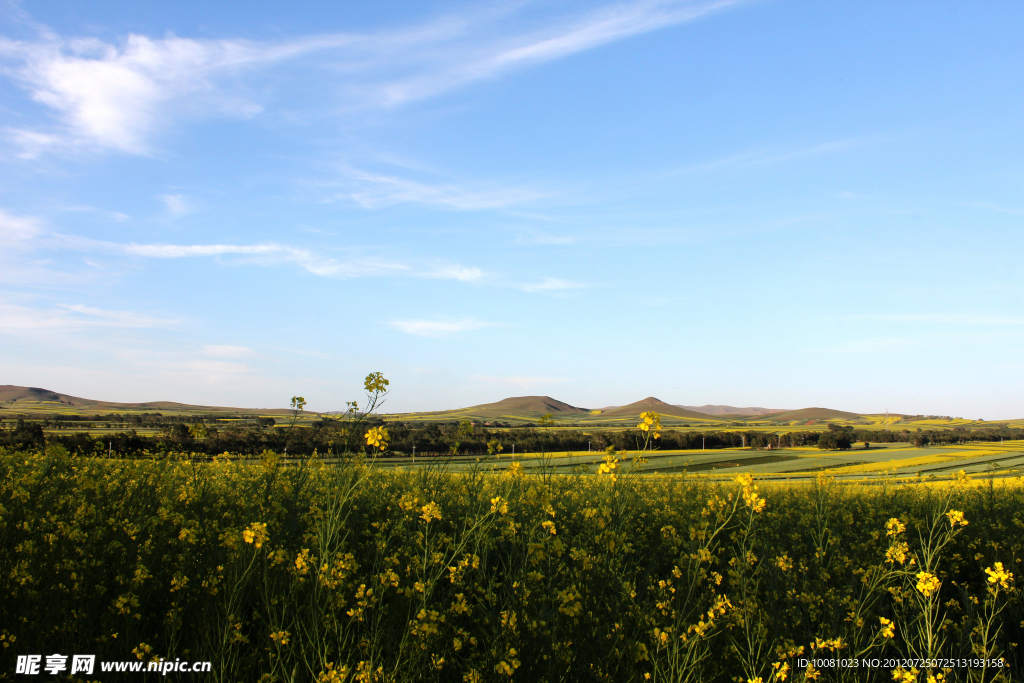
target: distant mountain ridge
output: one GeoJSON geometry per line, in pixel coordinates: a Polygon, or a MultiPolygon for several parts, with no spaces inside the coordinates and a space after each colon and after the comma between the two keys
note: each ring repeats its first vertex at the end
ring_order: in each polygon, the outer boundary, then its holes
{"type": "Polygon", "coordinates": [[[494,412],[504,414],[519,412],[555,413],[588,413],[588,409],[576,407],[548,396],[524,396],[520,397],[511,397],[492,403],[477,405],[466,409],[478,412],[494,412]]]}
{"type": "MultiPolygon", "coordinates": [[[[460,419],[458,415],[468,413],[488,419],[516,416],[532,419],[548,413],[559,418],[575,418],[599,420],[603,418],[636,417],[642,412],[654,411],[664,416],[715,422],[734,417],[764,417],[773,421],[784,422],[807,420],[854,419],[862,416],[856,413],[817,407],[794,410],[778,410],[755,407],[738,407],[723,405],[689,406],[670,404],[652,396],[629,404],[601,409],[598,414],[590,409],[572,405],[549,396],[520,396],[458,410],[434,411],[432,415],[453,414],[451,419],[460,419]]],[[[139,410],[147,411],[168,410],[199,412],[225,412],[280,413],[288,409],[258,409],[195,405],[168,401],[133,403],[92,400],[69,395],[42,388],[0,384],[0,403],[35,402],[61,403],[79,409],[98,411],[139,410]]]]}
{"type": "Polygon", "coordinates": [[[42,401],[59,402],[68,403],[70,398],[80,401],[84,400],[36,387],[25,387],[13,385],[0,385],[0,400],[5,402],[21,400],[42,401]]]}
{"type": "Polygon", "coordinates": [[[255,409],[197,405],[166,401],[134,403],[101,401],[73,396],[41,388],[12,385],[0,385],[0,403],[24,401],[61,403],[78,408],[113,411],[120,410],[182,410],[220,412],[228,411],[256,413],[280,413],[287,409],[255,409]]]}
{"type": "Polygon", "coordinates": [[[709,405],[695,406],[678,405],[678,407],[688,410],[714,416],[740,415],[745,416],[759,416],[785,412],[789,409],[770,409],[759,407],[737,407],[726,405],[709,405]]]}
{"type": "Polygon", "coordinates": [[[632,415],[638,415],[642,412],[651,411],[668,416],[689,418],[701,420],[714,419],[710,415],[697,412],[673,405],[652,396],[630,404],[602,411],[601,417],[612,417],[632,415]]]}
{"type": "Polygon", "coordinates": [[[776,421],[810,420],[847,419],[852,419],[859,418],[861,414],[825,408],[813,407],[802,409],[788,411],[771,415],[771,420],[776,421]]]}

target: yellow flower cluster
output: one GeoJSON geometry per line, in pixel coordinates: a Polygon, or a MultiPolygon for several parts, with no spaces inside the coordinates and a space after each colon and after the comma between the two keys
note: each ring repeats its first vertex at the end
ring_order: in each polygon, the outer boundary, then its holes
{"type": "Polygon", "coordinates": [[[881,634],[884,638],[891,639],[895,637],[895,624],[890,620],[884,617],[880,617],[879,619],[881,626],[881,634]]]}
{"type": "Polygon", "coordinates": [[[1006,571],[1005,570],[1002,562],[996,562],[992,568],[986,568],[984,573],[988,574],[988,582],[994,586],[998,585],[1005,590],[1008,590],[1013,579],[1013,574],[1006,571]]]}
{"type": "Polygon", "coordinates": [[[752,475],[748,473],[738,475],[734,481],[741,486],[741,493],[744,503],[748,507],[755,513],[759,513],[763,511],[766,505],[766,500],[758,495],[757,491],[758,487],[753,484],[753,479],[752,475]]]}
{"type": "Polygon", "coordinates": [[[518,654],[516,648],[510,648],[508,651],[508,656],[497,664],[494,668],[495,672],[509,676],[513,675],[516,669],[520,668],[520,661],[516,658],[518,654]]]}
{"type": "Polygon", "coordinates": [[[611,475],[613,483],[617,480],[617,476],[616,471],[619,466],[620,460],[614,447],[609,447],[606,451],[605,457],[603,458],[604,462],[599,466],[598,471],[599,475],[607,474],[611,475]]]}
{"type": "Polygon", "coordinates": [[[371,446],[382,451],[386,450],[388,444],[389,438],[388,430],[384,427],[372,427],[365,433],[365,438],[368,446],[371,446]]]}
{"type": "Polygon", "coordinates": [[[955,528],[957,525],[964,526],[968,525],[968,521],[964,517],[964,512],[957,510],[949,510],[946,514],[952,528],[955,528]]]}
{"type": "Polygon", "coordinates": [[[641,412],[641,421],[638,425],[639,430],[649,433],[652,438],[656,439],[660,438],[661,423],[659,414],[653,411],[641,412]]]}
{"type": "Polygon", "coordinates": [[[890,545],[886,552],[886,562],[903,564],[905,563],[909,554],[909,546],[906,542],[898,541],[890,545]]]}
{"type": "Polygon", "coordinates": [[[428,525],[432,520],[441,520],[441,512],[439,506],[434,502],[429,502],[420,509],[422,513],[420,516],[428,525]]]}
{"type": "Polygon", "coordinates": [[[938,590],[942,584],[934,574],[927,572],[920,572],[915,576],[918,580],[916,586],[917,590],[927,597],[938,590]]]}
{"type": "Polygon", "coordinates": [[[775,680],[780,681],[786,681],[789,675],[790,665],[786,662],[774,662],[772,666],[774,670],[773,675],[775,680]]]}
{"type": "Polygon", "coordinates": [[[885,527],[887,531],[886,535],[889,537],[895,537],[901,534],[905,531],[906,527],[898,518],[890,518],[886,523],[885,527]]]}
{"type": "Polygon", "coordinates": [[[502,515],[508,514],[508,501],[500,496],[496,496],[490,500],[491,506],[491,514],[496,512],[502,515]]]}
{"type": "Polygon", "coordinates": [[[914,683],[917,681],[917,677],[920,672],[917,668],[912,668],[908,670],[900,667],[892,671],[892,680],[898,683],[914,683]]]}
{"type": "Polygon", "coordinates": [[[297,575],[303,576],[307,574],[310,568],[310,564],[309,549],[302,549],[300,553],[296,557],[294,564],[294,570],[297,575]]]}
{"type": "Polygon", "coordinates": [[[242,536],[245,543],[254,545],[258,550],[264,544],[269,541],[269,536],[266,523],[253,522],[243,531],[242,536]]]}
{"type": "Polygon", "coordinates": [[[896,518],[891,518],[885,523],[886,535],[890,540],[890,544],[886,552],[886,561],[891,564],[894,563],[905,564],[909,554],[909,544],[899,539],[899,536],[905,531],[906,526],[896,518]]]}
{"type": "Polygon", "coordinates": [[[349,668],[346,666],[337,667],[333,662],[328,662],[325,669],[318,676],[317,683],[341,683],[347,679],[349,674],[349,668]]]}

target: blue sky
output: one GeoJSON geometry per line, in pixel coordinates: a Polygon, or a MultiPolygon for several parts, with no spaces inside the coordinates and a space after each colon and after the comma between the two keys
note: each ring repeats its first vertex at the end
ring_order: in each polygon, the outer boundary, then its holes
{"type": "Polygon", "coordinates": [[[299,393],[317,410],[338,409],[361,394],[361,377],[380,370],[393,382],[387,411],[445,409],[529,394],[547,394],[586,408],[622,404],[652,395],[673,403],[908,412],[992,419],[1024,416],[1024,91],[1020,86],[1024,5],[1012,2],[661,2],[89,3],[55,1],[0,4],[0,383],[31,385],[98,399],[277,407],[299,393]]]}

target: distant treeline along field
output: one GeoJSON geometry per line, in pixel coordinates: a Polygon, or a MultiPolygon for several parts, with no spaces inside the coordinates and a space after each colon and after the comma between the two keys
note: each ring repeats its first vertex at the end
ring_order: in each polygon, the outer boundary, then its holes
{"type": "MultiPolygon", "coordinates": [[[[224,427],[204,426],[202,416],[133,416],[109,415],[80,421],[72,419],[17,420],[9,429],[0,430],[0,447],[37,448],[45,444],[60,445],[75,455],[110,454],[133,456],[179,452],[214,455],[226,452],[256,456],[267,450],[292,456],[329,455],[360,450],[358,440],[345,420],[322,419],[300,426],[266,417],[224,427]],[[161,431],[149,436],[138,435],[134,428],[94,435],[83,431],[62,434],[60,428],[84,422],[120,427],[138,426],[161,431]]],[[[416,456],[483,455],[500,445],[503,455],[553,452],[601,451],[610,446],[620,450],[635,450],[644,437],[639,430],[589,432],[575,429],[491,428],[465,422],[410,424],[387,421],[391,444],[383,457],[407,456],[415,450],[416,456]]],[[[812,446],[830,450],[846,449],[860,443],[910,443],[921,446],[1024,438],[1024,429],[999,425],[983,428],[877,430],[831,425],[827,431],[796,431],[779,434],[761,431],[663,431],[656,447],[661,450],[712,449],[747,447],[758,449],[812,446]]],[[[369,416],[359,421],[363,427],[382,426],[384,422],[369,416]]]]}

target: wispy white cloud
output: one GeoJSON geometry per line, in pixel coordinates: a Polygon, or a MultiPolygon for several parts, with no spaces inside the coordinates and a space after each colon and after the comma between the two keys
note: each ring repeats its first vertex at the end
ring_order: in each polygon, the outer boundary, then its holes
{"type": "Polygon", "coordinates": [[[165,205],[169,213],[173,216],[181,216],[189,213],[191,209],[184,196],[179,194],[164,194],[159,197],[165,205]]]}
{"type": "Polygon", "coordinates": [[[688,175],[735,169],[747,169],[824,156],[857,148],[876,141],[877,138],[853,138],[829,141],[787,149],[756,149],[677,169],[674,173],[688,175]]]}
{"type": "MultiPolygon", "coordinates": [[[[145,258],[168,259],[235,257],[228,261],[268,266],[289,263],[317,276],[343,278],[383,276],[401,276],[456,280],[464,282],[479,281],[484,275],[479,267],[448,263],[428,265],[405,263],[368,258],[344,261],[327,256],[309,248],[273,243],[249,244],[178,244],[156,243],[118,243],[58,233],[46,229],[40,220],[32,217],[15,216],[0,210],[0,266],[5,260],[23,263],[25,254],[34,250],[73,251],[89,254],[97,253],[145,258]],[[4,252],[4,245],[10,250],[17,248],[18,258],[4,252]]],[[[0,270],[0,281],[5,273],[0,270]]]]}
{"type": "Polygon", "coordinates": [[[0,302],[0,332],[13,333],[17,332],[78,330],[90,328],[169,328],[180,324],[179,320],[160,317],[128,311],[103,310],[81,304],[59,304],[55,307],[43,308],[35,308],[0,302]]]}
{"type": "Polygon", "coordinates": [[[173,380],[183,384],[203,384],[216,385],[226,381],[234,381],[242,377],[251,375],[256,371],[247,363],[236,359],[220,358],[208,358],[193,351],[173,351],[149,348],[120,348],[115,351],[118,361],[122,364],[145,370],[147,376],[173,380]]]}
{"type": "Polygon", "coordinates": [[[1000,315],[968,313],[905,313],[903,314],[870,314],[837,316],[841,319],[928,323],[957,326],[1019,326],[1024,325],[1024,317],[1000,315]]]}
{"type": "Polygon", "coordinates": [[[252,358],[258,354],[252,349],[244,346],[224,345],[204,345],[203,352],[208,356],[220,358],[252,358]]]}
{"type": "Polygon", "coordinates": [[[428,183],[391,174],[378,173],[349,167],[343,170],[344,184],[350,187],[333,199],[350,199],[364,207],[374,209],[406,203],[416,203],[457,210],[475,210],[505,208],[535,201],[550,194],[527,188],[509,187],[468,187],[455,183],[428,183]]]}
{"type": "Polygon", "coordinates": [[[121,212],[115,211],[109,211],[86,205],[79,205],[75,206],[70,206],[59,209],[66,212],[85,213],[91,213],[105,216],[111,220],[118,222],[126,222],[130,220],[130,216],[121,212]]]}
{"type": "MultiPolygon", "coordinates": [[[[166,106],[171,100],[181,100],[192,93],[205,92],[217,101],[212,77],[219,71],[241,67],[260,58],[263,50],[252,44],[238,41],[203,41],[173,37],[153,40],[145,36],[131,35],[119,46],[92,39],[61,40],[51,35],[36,43],[0,39],[0,55],[20,60],[22,65],[16,72],[17,78],[31,93],[33,99],[57,112],[64,128],[56,133],[23,130],[14,132],[28,148],[40,150],[60,145],[70,147],[93,146],[134,153],[148,152],[148,136],[174,108],[166,106]]],[[[250,104],[233,108],[223,101],[221,111],[235,115],[253,115],[257,109],[250,104]]]]}
{"type": "Polygon", "coordinates": [[[821,351],[843,353],[861,353],[888,352],[912,348],[920,345],[920,340],[907,338],[891,337],[875,337],[865,339],[845,341],[836,345],[821,349],[821,351]]]}
{"type": "Polygon", "coordinates": [[[475,81],[492,78],[513,70],[544,63],[640,34],[694,20],[725,7],[736,4],[736,0],[723,0],[707,2],[681,2],[670,0],[648,0],[637,2],[630,2],[594,9],[582,15],[572,16],[550,23],[543,29],[510,36],[491,36],[486,40],[453,45],[441,52],[433,67],[380,85],[379,94],[383,103],[393,105],[432,96],[475,81]]]}
{"type": "Polygon", "coordinates": [[[522,234],[516,238],[516,242],[520,244],[541,245],[553,245],[558,246],[571,244],[577,241],[576,237],[565,235],[557,235],[536,231],[529,231],[522,234]]]}
{"type": "Polygon", "coordinates": [[[538,283],[522,285],[520,288],[525,291],[534,293],[543,292],[547,292],[583,288],[585,285],[557,278],[547,277],[538,283]]]}
{"type": "Polygon", "coordinates": [[[41,234],[42,228],[40,220],[30,217],[15,216],[0,209],[0,240],[9,245],[12,242],[21,242],[29,240],[41,234]]]}
{"type": "Polygon", "coordinates": [[[453,321],[435,320],[391,320],[388,324],[395,329],[413,335],[437,338],[445,338],[459,333],[498,326],[496,323],[486,322],[468,318],[453,321]]]}
{"type": "Polygon", "coordinates": [[[238,256],[249,262],[264,265],[274,265],[282,263],[291,263],[312,274],[325,277],[362,277],[401,274],[410,270],[409,266],[400,263],[369,260],[346,262],[323,256],[310,249],[271,243],[243,245],[221,244],[199,244],[187,245],[165,244],[122,244],[96,241],[64,236],[67,246],[85,251],[99,250],[141,257],[170,259],[201,257],[238,256]]]}
{"type": "MultiPolygon", "coordinates": [[[[315,53],[320,55],[310,69],[331,65],[335,80],[336,96],[360,107],[393,106],[436,95],[481,79],[554,60],[639,34],[697,19],[738,0],[642,0],[621,3],[544,21],[544,29],[509,31],[508,8],[498,11],[477,10],[397,30],[367,34],[329,34],[301,37],[274,43],[231,39],[209,40],[169,36],[158,39],[132,33],[119,44],[92,38],[67,38],[45,31],[37,41],[0,40],[0,56],[17,65],[8,70],[37,102],[55,112],[59,123],[48,131],[30,128],[8,129],[7,134],[29,158],[51,150],[106,149],[135,154],[151,153],[153,134],[181,116],[223,116],[247,119],[260,113],[266,104],[235,93],[232,82],[268,66],[315,53]]],[[[398,195],[426,195],[441,203],[469,203],[507,201],[501,197],[469,196],[447,189],[439,191],[398,184],[389,194],[364,193],[360,201],[379,202],[398,195]]]]}
{"type": "MultiPolygon", "coordinates": [[[[969,353],[973,350],[991,349],[997,347],[1018,347],[1024,338],[1024,330],[1018,328],[1021,323],[993,323],[1002,327],[982,329],[968,325],[953,324],[948,329],[895,336],[879,336],[860,339],[852,339],[830,346],[818,349],[825,352],[853,353],[890,352],[917,350],[935,351],[940,350],[950,351],[956,349],[958,354],[969,353]]],[[[986,326],[991,323],[979,323],[986,326]]]]}
{"type": "Polygon", "coordinates": [[[465,282],[471,282],[480,280],[484,274],[479,267],[468,267],[457,264],[442,264],[429,271],[422,274],[423,277],[438,279],[452,279],[465,282]]]}
{"type": "Polygon", "coordinates": [[[883,316],[883,319],[898,321],[917,322],[972,326],[981,325],[992,325],[1003,326],[1024,325],[1024,317],[1014,316],[1003,316],[980,314],[972,314],[954,313],[940,314],[907,314],[883,316]]]}
{"type": "Polygon", "coordinates": [[[19,151],[17,157],[24,159],[34,159],[49,151],[73,148],[78,146],[76,142],[61,135],[34,130],[7,127],[2,129],[5,135],[19,151]]]}
{"type": "Polygon", "coordinates": [[[513,376],[491,376],[477,375],[474,379],[488,384],[501,387],[510,387],[525,391],[529,391],[537,388],[559,383],[570,381],[569,378],[549,377],[513,376]]]}
{"type": "Polygon", "coordinates": [[[1024,209],[1020,208],[1003,206],[988,202],[975,201],[962,203],[964,207],[985,209],[1001,213],[1017,216],[1024,216],[1024,209]]]}
{"type": "Polygon", "coordinates": [[[177,325],[181,321],[170,319],[162,318],[126,311],[117,311],[105,310],[87,306],[83,304],[58,304],[59,307],[78,314],[82,317],[81,321],[85,322],[89,325],[100,326],[154,328],[167,327],[177,325]]]}
{"type": "Polygon", "coordinates": [[[125,254],[156,258],[173,258],[227,256],[232,255],[246,257],[252,262],[266,264],[291,263],[312,274],[325,277],[362,277],[400,274],[409,271],[409,266],[397,263],[368,260],[345,262],[322,256],[309,249],[269,243],[270,244],[240,245],[210,244],[202,245],[142,244],[115,245],[125,254]]]}

